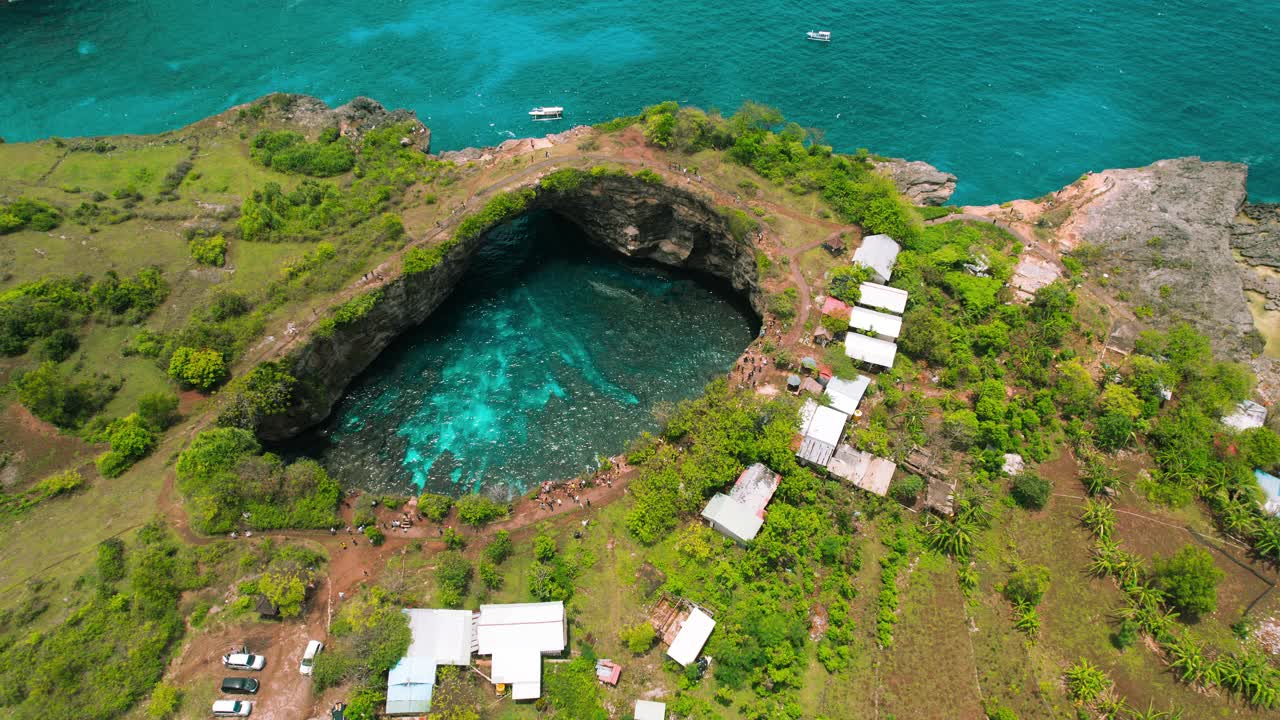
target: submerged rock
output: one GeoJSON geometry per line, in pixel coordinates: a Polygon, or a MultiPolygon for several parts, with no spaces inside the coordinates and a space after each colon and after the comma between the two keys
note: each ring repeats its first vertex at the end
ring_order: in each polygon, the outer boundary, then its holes
{"type": "Polygon", "coordinates": [[[944,205],[956,189],[956,176],[940,170],[926,162],[920,161],[910,161],[899,158],[890,158],[882,161],[872,161],[875,169],[892,180],[899,192],[918,205],[944,205]]]}

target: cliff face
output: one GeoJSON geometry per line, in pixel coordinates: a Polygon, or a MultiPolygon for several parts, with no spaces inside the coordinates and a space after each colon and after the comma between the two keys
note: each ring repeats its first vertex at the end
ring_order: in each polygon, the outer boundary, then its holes
{"type": "MultiPolygon", "coordinates": [[[[649,260],[669,266],[702,272],[727,281],[747,298],[759,314],[764,302],[756,281],[754,249],[748,240],[735,239],[724,216],[698,197],[682,189],[649,183],[629,177],[601,177],[569,192],[539,191],[529,208],[556,211],[582,227],[593,241],[628,258],[649,260]]],[[[437,267],[422,273],[394,277],[384,284],[382,298],[369,312],[352,323],[338,326],[331,337],[311,337],[286,359],[302,388],[288,412],[265,418],[257,433],[266,440],[286,440],[327,417],[350,383],[401,333],[427,320],[458,284],[474,253],[485,241],[484,235],[458,244],[437,267]]]]}
{"type": "Polygon", "coordinates": [[[873,166],[877,171],[891,179],[899,192],[915,204],[936,206],[945,204],[956,189],[957,176],[945,172],[923,161],[910,161],[899,158],[891,158],[886,160],[874,161],[873,166]]]}

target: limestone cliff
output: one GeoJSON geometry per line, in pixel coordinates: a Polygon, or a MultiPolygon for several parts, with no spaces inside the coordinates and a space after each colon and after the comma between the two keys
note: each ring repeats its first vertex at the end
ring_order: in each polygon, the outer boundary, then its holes
{"type": "MultiPolygon", "coordinates": [[[[581,226],[593,241],[624,256],[705,273],[728,282],[760,313],[764,300],[757,285],[754,249],[749,240],[735,238],[724,216],[698,196],[681,188],[649,183],[631,176],[598,177],[570,191],[539,191],[529,208],[555,211],[581,226]]],[[[382,288],[382,298],[370,311],[352,323],[338,326],[330,337],[315,335],[303,342],[285,359],[302,386],[294,403],[286,413],[265,418],[257,432],[266,440],[284,440],[325,419],[350,384],[401,333],[426,321],[459,282],[474,253],[486,241],[483,235],[455,245],[442,262],[428,272],[390,277],[382,288]]]]}

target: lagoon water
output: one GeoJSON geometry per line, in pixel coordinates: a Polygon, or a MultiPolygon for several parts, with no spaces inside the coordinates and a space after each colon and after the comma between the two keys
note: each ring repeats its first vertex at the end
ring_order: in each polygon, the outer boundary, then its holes
{"type": "Polygon", "coordinates": [[[687,275],[647,265],[635,267],[591,247],[576,227],[553,214],[538,212],[493,231],[454,294],[424,325],[405,334],[353,385],[325,425],[293,445],[310,448],[344,484],[395,492],[424,489],[457,494],[481,489],[496,494],[519,492],[542,480],[567,479],[595,466],[597,454],[617,454],[641,433],[656,428],[655,409],[699,394],[707,382],[725,372],[752,338],[756,322],[734,297],[687,275]]]}
{"type": "Polygon", "coordinates": [[[958,203],[988,203],[1052,191],[1088,170],[1144,164],[1160,158],[1189,154],[1251,163],[1251,197],[1280,201],[1280,0],[1029,3],[1011,0],[732,3],[701,0],[621,0],[587,3],[570,0],[456,0],[449,2],[354,0],[189,3],[170,0],[22,0],[0,4],[0,135],[9,139],[169,130],[275,90],[309,93],[338,104],[363,93],[391,106],[413,108],[433,130],[436,149],[495,144],[506,138],[553,131],[557,125],[529,123],[525,114],[531,105],[565,105],[568,122],[587,123],[627,114],[663,98],[730,110],[747,98],[773,104],[804,125],[826,128],[826,141],[847,152],[864,146],[877,152],[926,160],[959,175],[958,203]],[[833,31],[829,46],[803,39],[810,28],[833,31]]]}

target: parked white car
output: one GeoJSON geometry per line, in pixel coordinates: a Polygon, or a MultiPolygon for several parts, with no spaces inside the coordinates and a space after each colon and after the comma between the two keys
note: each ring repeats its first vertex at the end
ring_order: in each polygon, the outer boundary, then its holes
{"type": "Polygon", "coordinates": [[[265,657],[246,653],[234,653],[222,656],[222,663],[228,668],[240,670],[261,670],[265,665],[265,657]]]}
{"type": "Polygon", "coordinates": [[[212,714],[216,717],[241,717],[250,715],[253,707],[253,703],[249,701],[231,700],[218,700],[213,703],[212,708],[212,714]]]}
{"type": "Polygon", "coordinates": [[[300,666],[300,672],[305,675],[311,675],[316,656],[321,652],[324,646],[319,640],[310,640],[307,645],[300,666]]]}

